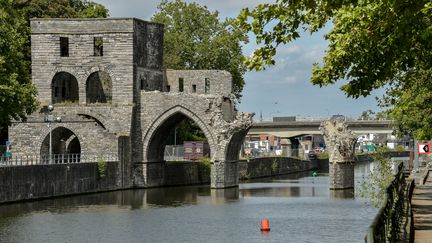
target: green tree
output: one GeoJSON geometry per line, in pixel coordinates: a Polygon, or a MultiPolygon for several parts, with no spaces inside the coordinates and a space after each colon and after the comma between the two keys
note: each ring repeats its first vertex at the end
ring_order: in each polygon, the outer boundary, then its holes
{"type": "Polygon", "coordinates": [[[430,39],[432,35],[432,0],[407,0],[403,1],[383,0],[370,1],[356,0],[331,0],[327,1],[309,0],[302,1],[284,0],[276,0],[275,4],[260,4],[254,10],[244,9],[237,18],[238,25],[244,30],[256,34],[257,43],[261,45],[246,62],[249,69],[261,70],[267,65],[275,64],[274,57],[278,45],[288,43],[298,38],[302,30],[310,32],[314,32],[324,27],[328,21],[332,21],[332,28],[324,37],[330,42],[321,66],[315,63],[312,73],[311,82],[316,85],[322,86],[336,83],[339,80],[347,80],[346,84],[340,87],[347,96],[355,98],[369,95],[371,91],[378,88],[385,87],[387,92],[381,99],[381,106],[386,107],[390,118],[396,119],[398,129],[402,134],[409,133],[420,138],[432,138],[432,104],[430,100],[432,53],[432,43],[430,39]]]}
{"type": "Polygon", "coordinates": [[[37,17],[60,17],[64,18],[75,17],[106,17],[109,11],[101,5],[89,1],[73,0],[0,0],[0,103],[0,128],[7,126],[13,120],[25,120],[26,116],[30,114],[36,110],[38,105],[36,98],[36,88],[31,84],[30,75],[30,63],[31,59],[30,46],[30,34],[29,19],[37,17]]]}
{"type": "Polygon", "coordinates": [[[374,118],[374,114],[375,114],[372,110],[368,109],[370,110],[363,111],[360,117],[358,118],[361,120],[373,120],[374,118]]]}
{"type": "Polygon", "coordinates": [[[0,90],[0,127],[4,127],[10,123],[11,119],[21,120],[36,109],[37,103],[35,98],[36,92],[30,81],[29,68],[29,61],[25,55],[27,49],[28,39],[26,35],[28,27],[26,21],[21,17],[20,12],[15,9],[13,4],[13,0],[0,0],[0,90]]]}
{"type": "Polygon", "coordinates": [[[201,6],[196,3],[186,3],[180,0],[171,1],[165,0],[158,5],[158,11],[151,18],[152,21],[164,24],[164,64],[165,68],[178,69],[214,69],[225,70],[231,73],[233,77],[233,93],[239,98],[244,85],[244,80],[243,76],[246,70],[242,61],[243,57],[241,43],[247,41],[247,36],[242,32],[232,26],[233,19],[227,19],[223,21],[219,21],[218,12],[210,12],[206,6],[201,6]]]}

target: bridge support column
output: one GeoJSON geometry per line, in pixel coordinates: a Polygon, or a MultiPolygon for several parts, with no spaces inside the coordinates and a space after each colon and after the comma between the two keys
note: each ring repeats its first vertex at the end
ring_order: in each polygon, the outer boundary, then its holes
{"type": "Polygon", "coordinates": [[[330,183],[329,187],[331,190],[346,189],[350,189],[354,188],[354,163],[350,162],[340,163],[331,163],[330,161],[329,166],[329,177],[330,183]]]}
{"type": "Polygon", "coordinates": [[[355,145],[357,138],[352,131],[347,128],[347,125],[342,118],[336,118],[328,121],[325,121],[321,124],[320,129],[323,133],[326,145],[330,155],[329,160],[329,178],[330,183],[329,188],[330,190],[347,189],[354,188],[354,157],[355,145]]]}
{"type": "Polygon", "coordinates": [[[233,187],[237,187],[239,184],[239,178],[238,161],[229,162],[223,161],[216,161],[211,164],[211,188],[218,189],[233,187]]]}

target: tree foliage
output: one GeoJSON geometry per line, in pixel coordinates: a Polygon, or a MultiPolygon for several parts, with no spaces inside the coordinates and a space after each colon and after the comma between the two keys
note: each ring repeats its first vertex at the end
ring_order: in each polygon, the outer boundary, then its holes
{"type": "Polygon", "coordinates": [[[387,189],[395,177],[392,168],[391,159],[389,153],[389,149],[385,147],[378,149],[377,153],[372,155],[374,169],[371,171],[369,173],[365,179],[361,184],[358,193],[358,195],[365,199],[367,203],[378,207],[382,206],[385,198],[385,194],[387,189]]]}
{"type": "Polygon", "coordinates": [[[37,103],[35,98],[36,92],[30,81],[29,68],[29,61],[26,57],[28,39],[26,35],[28,27],[24,18],[22,18],[19,11],[15,9],[12,0],[0,0],[0,90],[0,127],[8,125],[11,119],[25,119],[26,115],[31,113],[36,109],[37,103]]]}
{"type": "Polygon", "coordinates": [[[37,17],[59,17],[63,18],[76,17],[106,17],[108,14],[108,10],[99,4],[84,0],[0,0],[0,106],[0,128],[10,124],[11,120],[25,120],[25,117],[35,111],[38,105],[36,98],[36,88],[31,84],[30,75],[30,63],[31,59],[30,46],[30,34],[29,19],[37,17]]]}
{"type": "Polygon", "coordinates": [[[432,61],[432,43],[430,39],[432,35],[432,0],[407,0],[403,1],[383,0],[370,1],[358,0],[331,0],[327,1],[311,0],[300,1],[292,0],[276,0],[275,4],[260,4],[254,10],[243,9],[237,19],[238,24],[243,30],[252,32],[256,35],[257,43],[261,45],[246,62],[249,69],[261,70],[267,65],[274,64],[274,58],[278,45],[288,43],[298,38],[302,30],[310,32],[314,32],[324,27],[328,21],[332,21],[332,28],[324,37],[330,42],[321,66],[315,63],[312,73],[311,82],[316,85],[322,86],[336,83],[339,80],[347,80],[346,84],[341,87],[347,96],[355,98],[369,95],[371,91],[378,88],[385,87],[387,91],[380,104],[389,109],[388,114],[397,120],[399,131],[403,133],[408,133],[425,138],[432,138],[432,117],[430,97],[431,83],[430,77],[432,61]]]}
{"type": "Polygon", "coordinates": [[[242,61],[243,59],[241,41],[247,41],[246,35],[232,26],[233,19],[227,19],[223,21],[219,20],[218,12],[212,12],[208,10],[206,6],[201,6],[196,3],[186,3],[181,0],[170,1],[164,0],[158,5],[158,11],[151,18],[152,21],[164,24],[164,64],[165,68],[178,69],[214,69],[225,70],[231,73],[233,77],[233,93],[239,98],[244,85],[244,81],[243,76],[246,70],[242,61]]]}

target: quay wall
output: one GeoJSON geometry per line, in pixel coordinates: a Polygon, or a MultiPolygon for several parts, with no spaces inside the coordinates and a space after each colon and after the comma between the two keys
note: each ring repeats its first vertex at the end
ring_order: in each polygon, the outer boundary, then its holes
{"type": "Polygon", "coordinates": [[[47,165],[17,166],[10,166],[0,167],[0,203],[17,201],[30,200],[53,197],[87,193],[115,190],[121,189],[121,185],[118,181],[118,169],[117,162],[106,162],[105,171],[105,176],[100,176],[98,170],[98,163],[92,163],[61,164],[47,165]]]}
{"type": "MultiPolygon", "coordinates": [[[[98,170],[98,163],[92,163],[60,164],[48,165],[16,166],[8,166],[0,167],[0,203],[38,199],[78,194],[99,192],[126,189],[134,187],[128,183],[124,183],[126,174],[120,172],[119,166],[119,162],[106,162],[105,176],[100,176],[98,170]]],[[[328,170],[328,159],[314,160],[310,161],[293,158],[279,157],[271,157],[267,158],[258,158],[238,161],[237,165],[240,180],[244,180],[263,177],[267,177],[318,169],[324,171],[328,170]]],[[[201,184],[210,184],[210,168],[203,165],[197,162],[184,162],[167,162],[163,164],[162,186],[175,186],[201,184]]],[[[373,157],[366,155],[357,156],[357,163],[371,161],[373,157]]],[[[407,153],[393,153],[391,157],[404,157],[408,155],[407,153]]]]}
{"type": "Polygon", "coordinates": [[[314,160],[310,161],[306,160],[300,160],[295,158],[285,157],[267,157],[265,158],[260,158],[250,159],[249,161],[243,160],[239,161],[239,168],[240,180],[244,180],[257,178],[274,176],[287,174],[317,169],[319,168],[318,161],[314,160]]]}

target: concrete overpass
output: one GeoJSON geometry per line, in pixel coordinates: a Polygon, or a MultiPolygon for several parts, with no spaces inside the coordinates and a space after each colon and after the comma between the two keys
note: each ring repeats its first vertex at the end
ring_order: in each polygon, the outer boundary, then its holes
{"type": "MultiPolygon", "coordinates": [[[[311,134],[321,134],[319,127],[322,121],[286,121],[284,122],[264,122],[254,123],[248,133],[248,135],[252,135],[267,134],[285,138],[294,137],[311,134]]],[[[393,126],[392,128],[393,121],[389,120],[356,120],[352,121],[347,121],[348,127],[351,130],[355,133],[360,135],[373,133],[374,134],[391,134],[393,131],[393,126]]]]}

